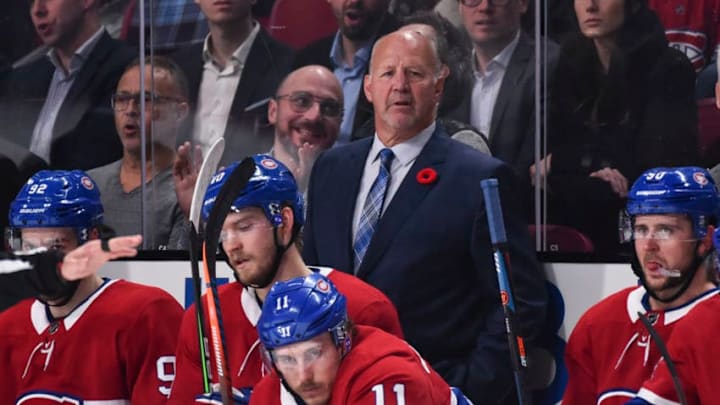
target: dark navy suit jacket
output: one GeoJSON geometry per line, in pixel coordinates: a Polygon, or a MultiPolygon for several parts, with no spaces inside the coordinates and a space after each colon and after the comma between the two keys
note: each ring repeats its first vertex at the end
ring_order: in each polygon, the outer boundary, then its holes
{"type": "MultiPolygon", "coordinates": [[[[526,336],[537,334],[546,304],[543,275],[530,244],[526,225],[517,214],[517,201],[513,194],[514,174],[508,165],[449,138],[441,126],[437,125],[435,132],[419,155],[382,217],[357,275],[385,293],[396,305],[406,338],[451,385],[458,386],[478,404],[503,403],[512,390],[512,372],[485,210],[480,185],[482,179],[494,177],[499,179],[521,329],[526,336]],[[417,179],[418,171],[429,167],[437,172],[436,182],[422,185],[417,179]]],[[[366,138],[327,151],[319,157],[313,168],[308,195],[308,216],[305,228],[303,257],[308,264],[322,264],[349,272],[353,270],[352,221],[356,198],[365,163],[373,138],[366,138]]]]}
{"type": "MultiPolygon", "coordinates": [[[[126,66],[137,54],[131,48],[104,33],[88,57],[74,81],[60,110],[53,131],[49,166],[54,169],[89,169],[104,165],[122,157],[122,146],[117,134],[110,99],[126,66]]],[[[46,56],[38,60],[15,69],[8,74],[5,91],[0,96],[0,136],[22,147],[29,147],[35,125],[45,101],[55,68],[46,56]]]]}

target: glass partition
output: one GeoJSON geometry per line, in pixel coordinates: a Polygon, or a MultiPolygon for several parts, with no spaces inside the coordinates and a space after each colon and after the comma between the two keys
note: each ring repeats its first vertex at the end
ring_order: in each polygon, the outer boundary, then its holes
{"type": "MultiPolygon", "coordinates": [[[[268,105],[282,79],[297,65],[299,51],[336,33],[337,23],[327,0],[272,0],[242,3],[227,13],[247,25],[236,32],[248,43],[217,56],[205,40],[212,27],[220,27],[216,12],[193,0],[106,0],[81,17],[46,0],[7,2],[2,37],[11,39],[0,50],[0,117],[2,149],[20,172],[5,189],[12,195],[23,181],[40,168],[89,170],[102,191],[106,222],[128,233],[132,228],[144,233],[146,249],[186,249],[188,182],[178,202],[172,170],[178,146],[189,140],[205,154],[213,140],[223,136],[227,143],[222,166],[250,154],[273,151],[273,129],[268,120],[268,105]],[[68,24],[54,23],[53,15],[67,18],[68,24]],[[136,68],[125,69],[142,55],[136,68]]],[[[692,165],[712,167],[720,154],[712,140],[713,124],[720,121],[711,97],[716,76],[713,51],[717,36],[710,26],[697,28],[707,39],[699,44],[676,34],[671,22],[664,21],[660,2],[627,10],[616,10],[606,25],[589,22],[586,1],[483,0],[480,7],[508,7],[520,4],[521,32],[507,59],[506,80],[487,94],[497,93],[493,115],[484,117],[469,112],[461,120],[482,132],[493,155],[511,164],[518,176],[518,195],[524,203],[528,227],[539,251],[611,257],[626,253],[618,241],[618,213],[623,210],[630,185],[643,171],[653,166],[692,165]]],[[[442,32],[448,44],[455,80],[450,80],[440,113],[441,118],[458,118],[452,112],[463,99],[471,98],[476,72],[474,44],[481,40],[463,25],[463,5],[454,0],[414,2],[394,0],[389,7],[400,17],[432,6],[455,24],[456,33],[442,32]]],[[[196,168],[202,160],[191,158],[196,168]]]]}

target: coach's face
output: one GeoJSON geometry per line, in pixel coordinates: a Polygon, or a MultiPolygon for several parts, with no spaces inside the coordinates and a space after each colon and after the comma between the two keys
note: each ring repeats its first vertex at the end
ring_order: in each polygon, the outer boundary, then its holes
{"type": "Polygon", "coordinates": [[[373,104],[377,134],[387,147],[404,141],[416,135],[435,120],[437,107],[443,92],[444,81],[447,76],[447,67],[441,64],[436,52],[428,38],[415,31],[397,31],[382,38],[376,43],[372,56],[370,69],[364,80],[364,90],[367,98],[373,104]]]}

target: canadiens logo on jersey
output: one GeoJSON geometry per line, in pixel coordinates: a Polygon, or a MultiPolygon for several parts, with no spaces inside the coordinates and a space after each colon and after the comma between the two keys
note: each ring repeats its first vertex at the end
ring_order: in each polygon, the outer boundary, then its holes
{"type": "Polygon", "coordinates": [[[19,398],[18,398],[17,404],[47,405],[65,404],[70,405],[79,405],[83,404],[83,400],[65,395],[48,392],[35,392],[31,393],[28,393],[19,398]]]}
{"type": "Polygon", "coordinates": [[[701,32],[689,30],[666,30],[666,36],[671,46],[685,54],[693,65],[696,71],[701,70],[705,65],[705,57],[704,53],[707,46],[707,36],[701,32]]]}
{"type": "Polygon", "coordinates": [[[59,404],[68,405],[129,405],[131,402],[124,400],[112,400],[90,401],[85,401],[81,399],[59,393],[47,392],[37,392],[28,393],[18,398],[16,404],[21,405],[55,405],[59,404]]]}
{"type": "Polygon", "coordinates": [[[27,377],[29,371],[39,370],[46,371],[50,362],[55,345],[55,340],[40,342],[29,355],[26,366],[22,375],[23,380],[27,377]]]}

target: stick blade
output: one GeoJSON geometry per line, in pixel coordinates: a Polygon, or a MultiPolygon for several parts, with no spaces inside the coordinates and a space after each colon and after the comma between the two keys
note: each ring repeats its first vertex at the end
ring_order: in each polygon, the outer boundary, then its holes
{"type": "Polygon", "coordinates": [[[220,137],[211,146],[203,162],[198,175],[193,193],[189,216],[189,220],[198,234],[199,232],[201,210],[204,196],[210,181],[217,169],[225,148],[225,143],[224,138],[220,137]]]}

